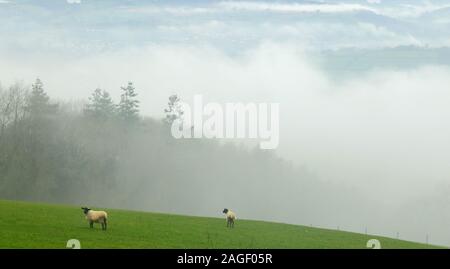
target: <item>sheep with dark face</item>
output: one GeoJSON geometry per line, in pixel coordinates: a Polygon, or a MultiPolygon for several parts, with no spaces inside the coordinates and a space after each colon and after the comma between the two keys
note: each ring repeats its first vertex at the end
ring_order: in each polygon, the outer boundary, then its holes
{"type": "Polygon", "coordinates": [[[102,230],[106,230],[107,228],[107,213],[104,211],[98,211],[90,210],[92,209],[85,207],[80,208],[82,209],[90,225],[90,228],[93,228],[93,224],[96,223],[101,223],[102,227],[102,230]]]}
{"type": "Polygon", "coordinates": [[[223,212],[226,216],[227,223],[227,227],[232,228],[234,228],[234,223],[236,219],[236,215],[233,211],[229,210],[226,207],[223,211],[223,212]]]}

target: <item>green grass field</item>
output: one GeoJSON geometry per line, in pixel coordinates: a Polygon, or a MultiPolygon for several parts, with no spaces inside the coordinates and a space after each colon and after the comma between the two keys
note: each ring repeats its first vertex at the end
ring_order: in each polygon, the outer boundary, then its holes
{"type": "Polygon", "coordinates": [[[0,201],[0,248],[65,248],[69,239],[78,239],[81,243],[81,248],[181,248],[185,249],[198,248],[318,248],[323,249],[346,248],[366,248],[366,242],[373,238],[380,240],[382,248],[436,248],[433,246],[381,237],[347,232],[268,222],[244,220],[238,219],[234,229],[226,229],[225,218],[216,218],[196,217],[107,209],[109,217],[109,226],[107,231],[102,231],[99,224],[90,229],[79,206],[54,205],[11,201],[0,201]]]}

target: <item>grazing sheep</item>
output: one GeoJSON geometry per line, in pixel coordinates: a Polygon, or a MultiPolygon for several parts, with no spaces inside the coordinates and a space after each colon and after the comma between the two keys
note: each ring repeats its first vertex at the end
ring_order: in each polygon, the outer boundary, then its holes
{"type": "Polygon", "coordinates": [[[89,221],[90,227],[91,228],[93,228],[94,221],[96,223],[101,223],[102,227],[102,230],[106,230],[107,228],[107,213],[104,211],[98,211],[90,210],[92,209],[85,207],[80,208],[82,209],[85,215],[87,220],[89,221]]]}
{"type": "Polygon", "coordinates": [[[224,214],[226,214],[227,226],[227,227],[234,228],[234,223],[237,218],[236,219],[236,214],[230,210],[229,210],[225,208],[223,211],[224,214]]]}

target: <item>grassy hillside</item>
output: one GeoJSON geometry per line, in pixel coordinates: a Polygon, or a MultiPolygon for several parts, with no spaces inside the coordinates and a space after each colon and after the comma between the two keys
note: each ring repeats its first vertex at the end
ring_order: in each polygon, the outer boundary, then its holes
{"type": "Polygon", "coordinates": [[[234,229],[227,229],[225,220],[221,218],[208,218],[149,213],[108,209],[109,219],[109,231],[102,231],[99,224],[90,230],[79,206],[71,206],[40,204],[11,201],[0,201],[0,248],[65,248],[67,240],[74,238],[81,242],[81,248],[365,248],[367,240],[374,238],[380,240],[382,248],[428,248],[432,246],[380,237],[346,232],[267,222],[244,220],[238,220],[234,229]]]}

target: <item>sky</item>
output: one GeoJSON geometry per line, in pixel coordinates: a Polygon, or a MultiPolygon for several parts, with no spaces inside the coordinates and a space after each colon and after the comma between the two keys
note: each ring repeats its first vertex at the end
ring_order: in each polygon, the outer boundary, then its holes
{"type": "Polygon", "coordinates": [[[209,44],[231,52],[237,49],[244,49],[264,40],[276,40],[291,41],[313,49],[333,49],[345,47],[379,47],[407,45],[440,47],[450,45],[449,28],[450,3],[443,1],[402,1],[349,1],[199,1],[91,0],[68,1],[62,0],[2,0],[0,4],[0,32],[9,37],[1,44],[8,49],[21,50],[26,53],[32,43],[33,49],[79,53],[95,53],[100,51],[153,44],[209,44]]]}
{"type": "Polygon", "coordinates": [[[450,226],[450,218],[439,221],[439,215],[431,212],[450,209],[446,204],[450,195],[450,74],[450,58],[442,58],[439,65],[428,61],[427,55],[438,50],[448,51],[450,44],[450,3],[446,1],[388,1],[384,0],[350,1],[162,1],[42,0],[38,1],[0,0],[0,81],[3,87],[19,81],[29,86],[37,76],[42,79],[51,97],[63,100],[86,99],[97,86],[108,91],[117,99],[121,86],[132,80],[139,94],[142,114],[161,117],[168,95],[176,93],[188,103],[195,94],[202,94],[207,101],[224,102],[280,102],[280,143],[277,154],[299,165],[305,166],[322,180],[340,183],[363,193],[372,200],[380,201],[380,206],[400,208],[420,204],[427,223],[410,227],[410,238],[417,240],[423,237],[424,225],[440,236],[433,237],[434,242],[450,245],[450,234],[444,228],[450,226]],[[381,67],[377,61],[366,63],[369,67],[364,67],[353,54],[377,53],[381,55],[389,49],[394,63],[422,57],[426,60],[414,62],[407,68],[381,67]],[[350,59],[352,76],[338,80],[320,63],[322,53],[331,51],[337,59],[350,59]],[[405,48],[415,47],[425,54],[420,57],[405,48]],[[440,201],[426,206],[420,201],[440,201]]]}

